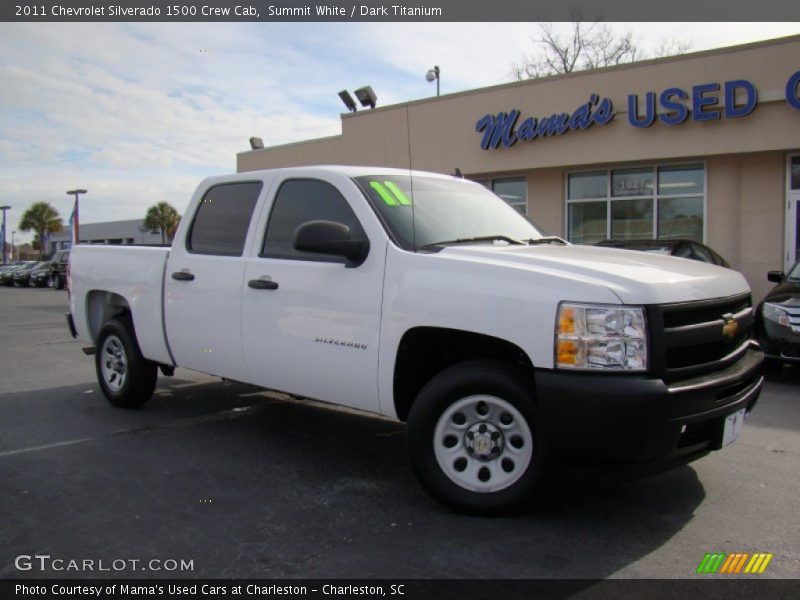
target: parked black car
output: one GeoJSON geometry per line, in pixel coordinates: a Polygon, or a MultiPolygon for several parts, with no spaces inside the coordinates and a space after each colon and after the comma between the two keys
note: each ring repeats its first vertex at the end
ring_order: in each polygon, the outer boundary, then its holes
{"type": "Polygon", "coordinates": [[[625,240],[606,239],[594,245],[659,253],[706,262],[730,269],[730,264],[714,250],[704,244],[688,239],[675,239],[657,240],[647,239],[625,240]]]}
{"type": "Polygon", "coordinates": [[[800,261],[786,274],[780,271],[769,271],[768,280],[777,284],[767,295],[762,303],[757,307],[756,320],[756,335],[767,358],[767,364],[775,368],[785,363],[800,363],[800,261]]]}
{"type": "Polygon", "coordinates": [[[44,287],[48,285],[51,275],[51,264],[49,261],[45,261],[34,264],[36,265],[30,270],[28,277],[28,285],[31,287],[44,287]]]}
{"type": "Polygon", "coordinates": [[[0,267],[0,285],[11,285],[5,282],[8,279],[13,282],[13,271],[20,265],[8,265],[0,267]]]}
{"type": "Polygon", "coordinates": [[[65,287],[67,279],[67,266],[69,261],[70,249],[57,251],[54,255],[49,263],[49,269],[50,271],[48,285],[54,289],[62,289],[65,287]]]}
{"type": "Polygon", "coordinates": [[[33,268],[45,263],[30,262],[22,266],[14,271],[12,285],[20,287],[27,287],[29,283],[28,279],[33,268]]]}
{"type": "Polygon", "coordinates": [[[5,269],[0,272],[0,285],[9,286],[14,285],[14,275],[16,271],[22,268],[27,265],[31,265],[35,263],[29,262],[25,262],[23,263],[19,263],[9,266],[5,269]]]}

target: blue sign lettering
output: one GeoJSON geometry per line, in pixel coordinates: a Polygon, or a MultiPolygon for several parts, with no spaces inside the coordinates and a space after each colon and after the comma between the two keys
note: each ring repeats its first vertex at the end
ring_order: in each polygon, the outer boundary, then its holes
{"type": "Polygon", "coordinates": [[[636,127],[643,128],[649,127],[654,123],[656,114],[656,96],[654,92],[646,92],[645,113],[644,117],[639,117],[638,100],[637,94],[630,94],[628,97],[628,119],[630,124],[636,127]]]}
{"type": "Polygon", "coordinates": [[[704,96],[709,92],[718,92],[720,88],[719,84],[715,83],[708,83],[694,86],[692,92],[692,119],[697,122],[720,119],[720,109],[704,109],[704,107],[709,107],[717,105],[718,101],[717,96],[704,96]]]}
{"type": "Polygon", "coordinates": [[[507,113],[501,112],[495,115],[487,114],[480,118],[475,125],[475,132],[483,132],[481,148],[485,150],[498,148],[501,143],[505,147],[511,147],[518,141],[531,141],[540,137],[559,136],[571,130],[588,129],[592,124],[605,125],[615,118],[612,101],[608,98],[599,99],[596,94],[591,94],[589,101],[579,106],[571,113],[556,113],[539,119],[532,117],[525,118],[516,131],[515,126],[520,114],[519,109],[514,109],[507,113]]]}
{"type": "Polygon", "coordinates": [[[751,82],[744,80],[729,81],[725,83],[725,118],[732,118],[743,117],[752,113],[757,103],[758,98],[758,94],[754,86],[751,82]],[[746,97],[745,103],[737,107],[735,96],[737,90],[744,90],[746,97]]]}
{"type": "MultiPolygon", "coordinates": [[[[517,141],[530,141],[540,138],[563,135],[571,130],[583,130],[595,125],[604,125],[612,121],[616,116],[611,98],[601,98],[596,94],[591,94],[588,101],[580,105],[571,113],[554,113],[548,116],[525,118],[517,128],[516,124],[520,117],[520,110],[514,109],[507,113],[487,114],[477,121],[475,130],[482,133],[481,148],[485,150],[514,146],[517,141]]],[[[751,82],[741,79],[724,82],[724,107],[720,105],[721,84],[714,82],[694,85],[691,92],[691,117],[696,123],[724,118],[738,118],[750,115],[756,108],[758,101],[758,92],[751,82]]],[[[646,92],[642,109],[639,95],[634,93],[627,96],[627,116],[629,124],[638,128],[647,128],[653,125],[658,118],[664,125],[673,126],[683,123],[689,118],[689,108],[686,101],[690,100],[690,94],[682,88],[670,87],[658,94],[653,91],[646,92]]],[[[796,71],[787,81],[785,91],[786,101],[793,109],[800,110],[800,71],[796,71]]]]}
{"type": "Polygon", "coordinates": [[[786,86],[786,99],[790,106],[795,109],[800,110],[800,95],[798,92],[798,86],[800,86],[800,71],[796,71],[788,80],[786,86]]]}
{"type": "Polygon", "coordinates": [[[665,124],[670,126],[680,124],[684,122],[688,115],[687,108],[680,102],[673,100],[673,96],[677,96],[680,100],[685,100],[689,97],[685,91],[679,88],[669,88],[661,93],[660,98],[660,102],[661,106],[673,112],[670,114],[663,114],[659,115],[660,120],[665,124]]]}

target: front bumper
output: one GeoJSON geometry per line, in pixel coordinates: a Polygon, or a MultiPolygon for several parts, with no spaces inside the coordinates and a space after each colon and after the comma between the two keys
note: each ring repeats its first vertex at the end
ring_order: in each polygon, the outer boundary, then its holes
{"type": "Polygon", "coordinates": [[[576,373],[540,369],[536,373],[537,398],[544,431],[550,450],[558,459],[585,462],[686,462],[720,448],[725,417],[743,408],[749,413],[759,397],[763,381],[761,373],[763,353],[751,347],[739,361],[720,371],[670,383],[641,376],[576,373]]]}

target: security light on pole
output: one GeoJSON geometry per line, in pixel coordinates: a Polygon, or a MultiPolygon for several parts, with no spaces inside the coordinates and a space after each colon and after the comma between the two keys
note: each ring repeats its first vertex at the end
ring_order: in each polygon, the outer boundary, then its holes
{"type": "Polygon", "coordinates": [[[357,106],[355,102],[352,97],[347,90],[343,90],[338,93],[340,98],[350,112],[357,112],[357,106]]]}
{"type": "Polygon", "coordinates": [[[437,65],[431,69],[427,72],[425,77],[428,82],[436,81],[436,92],[437,98],[440,94],[440,67],[437,65]]]}
{"type": "Polygon", "coordinates": [[[376,107],[377,97],[371,86],[365,86],[354,91],[357,98],[361,104],[365,108],[369,106],[372,110],[376,107]]]}

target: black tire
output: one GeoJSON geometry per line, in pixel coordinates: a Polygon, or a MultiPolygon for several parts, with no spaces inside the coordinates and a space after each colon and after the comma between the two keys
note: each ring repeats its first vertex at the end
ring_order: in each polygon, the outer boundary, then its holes
{"type": "Polygon", "coordinates": [[[440,502],[458,511],[484,515],[512,513],[530,507],[541,487],[546,461],[546,450],[535,403],[533,383],[523,370],[500,362],[483,360],[465,362],[442,371],[423,387],[412,406],[407,422],[408,449],[413,470],[425,489],[440,502]],[[492,403],[485,417],[480,417],[482,397],[492,403]],[[530,457],[521,456],[516,444],[521,439],[528,439],[519,446],[530,452],[530,457]],[[510,427],[527,429],[527,433],[518,437],[510,427]],[[473,471],[477,480],[459,482],[455,478],[468,478],[473,471]],[[511,460],[512,467],[508,471],[506,460],[511,460]],[[490,489],[489,485],[499,485],[498,489],[490,489]],[[464,460],[468,466],[459,469],[464,460]],[[484,438],[479,448],[478,437],[484,438]],[[509,416],[512,424],[505,422],[509,416]],[[512,409],[504,410],[510,404],[512,409]]]}
{"type": "Polygon", "coordinates": [[[146,403],[151,397],[155,389],[157,377],[157,364],[143,357],[134,333],[131,320],[126,317],[115,317],[105,323],[98,334],[95,356],[95,364],[98,383],[105,396],[112,405],[123,408],[136,408],[146,403]],[[124,360],[124,368],[119,367],[119,360],[124,360]],[[117,374],[116,380],[111,370],[117,374]]]}
{"type": "Polygon", "coordinates": [[[53,289],[58,290],[62,289],[63,287],[63,283],[61,279],[61,277],[59,273],[55,273],[52,278],[52,285],[53,289]]]}

